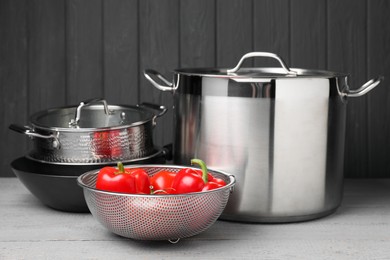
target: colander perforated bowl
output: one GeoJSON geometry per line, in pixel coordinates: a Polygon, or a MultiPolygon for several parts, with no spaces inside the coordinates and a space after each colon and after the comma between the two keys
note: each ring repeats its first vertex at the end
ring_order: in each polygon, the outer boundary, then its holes
{"type": "MultiPolygon", "coordinates": [[[[129,238],[141,240],[162,240],[177,241],[181,238],[193,236],[206,230],[218,219],[225,207],[235,182],[234,176],[228,174],[220,171],[209,169],[209,171],[213,176],[224,179],[227,185],[211,191],[182,194],[151,195],[131,194],[101,191],[95,188],[98,171],[92,171],[85,173],[78,178],[78,183],[83,188],[86,201],[89,209],[94,217],[104,226],[113,233],[129,238]]],[[[133,165],[125,168],[142,168],[151,176],[162,170],[177,172],[183,168],[189,168],[185,166],[161,165],[133,165]]]]}

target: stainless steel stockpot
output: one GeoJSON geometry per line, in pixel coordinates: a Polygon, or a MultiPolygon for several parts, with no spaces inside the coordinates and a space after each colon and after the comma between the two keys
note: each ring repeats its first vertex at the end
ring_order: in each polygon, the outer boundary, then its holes
{"type": "Polygon", "coordinates": [[[153,129],[156,124],[156,118],[165,114],[167,110],[164,106],[145,103],[137,106],[113,105],[108,105],[106,101],[101,99],[95,99],[83,102],[78,106],[55,108],[39,112],[31,116],[29,126],[10,125],[10,129],[27,135],[33,138],[34,143],[33,148],[27,157],[34,160],[56,164],[104,164],[115,161],[127,161],[147,156],[155,151],[153,144],[153,129]]]}
{"type": "Polygon", "coordinates": [[[194,157],[203,159],[209,166],[235,175],[237,182],[235,189],[221,218],[231,220],[250,222],[289,222],[309,220],[328,215],[337,209],[342,200],[346,106],[348,97],[357,97],[363,95],[378,85],[383,78],[370,80],[357,90],[351,90],[348,85],[346,74],[327,71],[289,68],[280,57],[271,53],[256,52],[245,54],[234,69],[200,68],[175,70],[172,83],[154,70],[145,70],[144,75],[156,88],[173,93],[175,116],[173,155],[173,161],[177,164],[186,164],[194,157]],[[242,61],[251,57],[270,57],[280,62],[281,68],[241,68],[242,61]]]}

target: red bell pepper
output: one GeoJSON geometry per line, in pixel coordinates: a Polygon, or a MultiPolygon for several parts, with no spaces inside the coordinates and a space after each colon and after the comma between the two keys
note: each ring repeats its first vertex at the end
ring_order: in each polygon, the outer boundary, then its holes
{"type": "Polygon", "coordinates": [[[222,187],[226,185],[226,182],[223,180],[219,178],[217,178],[213,176],[209,173],[208,172],[206,165],[202,160],[196,159],[192,159],[191,162],[191,164],[197,164],[201,167],[202,171],[202,177],[205,184],[203,188],[202,187],[202,191],[206,191],[211,190],[222,187]]]}
{"type": "Polygon", "coordinates": [[[163,170],[153,175],[150,179],[150,183],[153,188],[153,194],[169,194],[173,193],[173,189],[172,187],[173,181],[177,173],[163,170]]]}
{"type": "Polygon", "coordinates": [[[193,169],[189,168],[184,168],[177,173],[172,185],[174,195],[175,194],[180,194],[185,193],[198,192],[202,190],[205,184],[202,178],[203,177],[198,174],[198,172],[193,169]]]}
{"type": "Polygon", "coordinates": [[[115,192],[119,192],[137,194],[150,194],[150,183],[148,174],[144,170],[140,169],[126,169],[120,161],[118,164],[118,168],[110,167],[105,167],[100,170],[97,177],[96,184],[96,188],[102,190],[115,192]]]}
{"type": "Polygon", "coordinates": [[[137,195],[138,194],[151,194],[151,188],[150,180],[148,175],[143,169],[137,168],[138,169],[134,169],[130,170],[130,174],[134,177],[135,186],[137,195]]]}
{"type": "Polygon", "coordinates": [[[215,189],[227,184],[221,179],[213,177],[208,171],[206,165],[202,160],[198,159],[192,159],[190,164],[198,164],[201,168],[202,175],[198,170],[189,168],[185,168],[179,171],[176,176],[173,182],[172,187],[175,194],[195,192],[205,191],[215,189]]]}

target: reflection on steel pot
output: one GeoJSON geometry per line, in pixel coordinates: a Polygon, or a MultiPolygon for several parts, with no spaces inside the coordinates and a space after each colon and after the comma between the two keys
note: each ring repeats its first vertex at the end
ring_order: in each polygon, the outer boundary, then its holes
{"type": "Polygon", "coordinates": [[[20,126],[13,124],[9,128],[34,138],[34,147],[29,156],[32,159],[44,162],[58,164],[102,164],[115,161],[126,161],[143,157],[151,154],[154,149],[152,135],[152,131],[156,123],[156,118],[164,115],[167,110],[165,107],[146,103],[137,106],[107,105],[105,100],[98,99],[83,102],[77,107],[54,108],[34,114],[30,120],[31,126],[20,126]]]}
{"type": "Polygon", "coordinates": [[[158,89],[172,92],[174,96],[175,122],[173,158],[175,164],[185,164],[192,158],[200,158],[213,168],[236,175],[237,185],[221,218],[232,220],[254,222],[289,222],[309,220],[328,215],[336,210],[342,198],[346,105],[348,97],[357,97],[365,94],[379,84],[382,78],[371,80],[355,91],[348,87],[346,74],[327,71],[288,68],[281,58],[271,53],[256,52],[244,55],[236,67],[231,70],[212,68],[178,69],[174,71],[173,82],[170,82],[157,72],[148,69],[144,73],[146,78],[158,89]],[[281,68],[241,68],[242,61],[250,57],[268,57],[276,59],[281,64],[281,68]]]}

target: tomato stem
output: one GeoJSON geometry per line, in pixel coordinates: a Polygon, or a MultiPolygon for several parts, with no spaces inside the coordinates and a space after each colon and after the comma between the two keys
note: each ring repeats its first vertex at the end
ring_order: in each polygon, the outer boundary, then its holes
{"type": "Polygon", "coordinates": [[[205,162],[199,159],[191,159],[191,163],[192,165],[197,164],[201,167],[202,173],[202,178],[204,182],[204,183],[208,183],[208,172],[205,162]]]}

